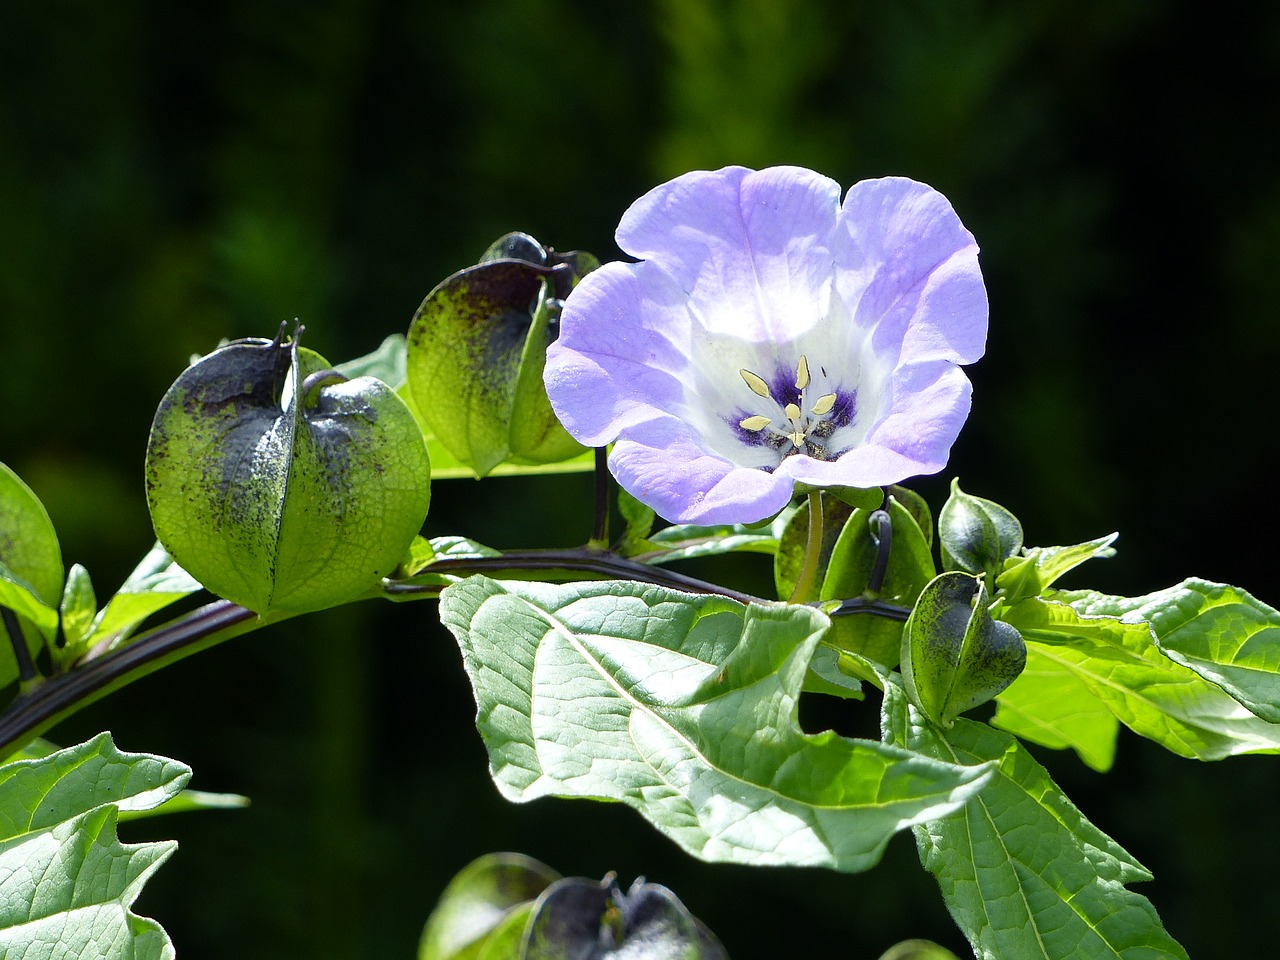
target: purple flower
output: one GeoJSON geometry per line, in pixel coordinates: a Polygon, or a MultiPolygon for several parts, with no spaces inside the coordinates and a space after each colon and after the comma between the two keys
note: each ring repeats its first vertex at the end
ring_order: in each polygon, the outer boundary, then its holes
{"type": "Polygon", "coordinates": [[[641,262],[609,264],[585,277],[565,302],[559,338],[549,349],[544,378],[553,409],[571,434],[585,445],[614,443],[609,466],[622,486],[669,521],[704,523],[752,522],[774,515],[790,501],[796,482],[814,487],[874,487],[941,470],[970,409],[971,385],[959,365],[976,361],[985,349],[987,302],[974,240],[940,192],[907,178],[857,182],[841,203],[838,183],[806,169],[782,166],[759,171],[730,167],[683,175],[650,191],[626,211],[615,235],[620,248],[641,262]]]}

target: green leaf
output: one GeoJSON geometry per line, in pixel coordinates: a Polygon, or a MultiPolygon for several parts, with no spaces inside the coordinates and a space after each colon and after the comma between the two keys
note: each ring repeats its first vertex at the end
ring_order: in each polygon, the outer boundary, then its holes
{"type": "Polygon", "coordinates": [[[1132,610],[1150,622],[1158,645],[1167,656],[1217,685],[1259,717],[1280,724],[1280,613],[1236,587],[1190,578],[1178,586],[1142,598],[1142,604],[1132,610]]]}
{"type": "Polygon", "coordinates": [[[997,587],[1004,591],[1006,603],[1012,604],[1027,597],[1039,595],[1066,573],[1088,560],[1096,558],[1110,558],[1116,554],[1112,545],[1119,535],[1113,534],[1083,543],[1069,546],[1026,548],[1021,556],[1013,556],[1006,560],[996,582],[997,587]]]}
{"type": "Polygon", "coordinates": [[[700,557],[715,556],[733,552],[776,553],[779,541],[768,528],[749,527],[740,524],[710,525],[679,524],[670,526],[650,535],[646,542],[649,551],[635,554],[633,559],[653,564],[661,564],[700,557]]]}
{"type": "MultiPolygon", "coordinates": [[[[876,567],[882,533],[877,518],[879,511],[855,510],[844,526],[833,548],[819,596],[823,600],[857,598],[878,599],[910,609],[935,573],[929,545],[913,514],[895,499],[890,499],[885,512],[889,519],[888,558],[879,590],[871,590],[871,578],[876,567]]],[[[878,616],[859,614],[835,617],[829,643],[859,653],[892,669],[900,660],[903,623],[878,616]]]]}
{"type": "Polygon", "coordinates": [[[200,791],[184,789],[172,799],[158,807],[126,811],[122,811],[119,818],[121,822],[150,818],[155,816],[198,811],[242,809],[250,805],[250,799],[243,795],[231,793],[200,791]]]}
{"type": "MultiPolygon", "coordinates": [[[[10,468],[0,462],[0,606],[15,612],[29,652],[33,661],[45,644],[52,646],[56,639],[59,619],[58,608],[63,586],[63,567],[59,543],[48,514],[36,495],[10,468]]],[[[0,687],[7,686],[19,677],[19,670],[7,629],[0,622],[0,687]]]]}
{"type": "Polygon", "coordinates": [[[166,933],[153,921],[137,915],[130,909],[148,878],[177,847],[174,842],[121,845],[115,833],[118,814],[150,809],[166,802],[180,791],[191,775],[188,767],[168,759],[118,752],[107,733],[42,759],[17,761],[0,767],[0,940],[0,957],[61,957],[160,960],[175,955],[166,933]]]}
{"type": "Polygon", "coordinates": [[[6,762],[19,760],[38,759],[46,757],[58,751],[61,747],[41,737],[35,737],[24,744],[11,754],[4,758],[6,762]]]}
{"type": "Polygon", "coordinates": [[[350,379],[368,376],[377,378],[393,390],[398,391],[407,383],[407,346],[406,337],[402,334],[393,334],[386,337],[374,351],[361,357],[338,364],[335,369],[350,379]]]}
{"type": "Polygon", "coordinates": [[[545,889],[561,877],[558,873],[535,859],[516,853],[495,853],[483,856],[464,867],[449,883],[425,925],[418,952],[418,960],[470,960],[480,956],[489,945],[490,939],[512,913],[536,899],[545,889]]]}
{"type": "MultiPolygon", "coordinates": [[[[238,794],[195,791],[184,788],[171,799],[158,806],[136,807],[120,811],[119,821],[125,821],[175,813],[202,810],[238,809],[249,805],[249,798],[238,794]]],[[[29,741],[6,759],[10,761],[42,759],[59,752],[62,748],[46,739],[37,737],[29,741]]]]}
{"type": "Polygon", "coordinates": [[[434,560],[489,558],[502,556],[501,551],[470,539],[459,536],[443,536],[430,539],[430,545],[434,554],[434,560]]]}
{"type": "Polygon", "coordinates": [[[915,828],[921,862],[937,879],[949,909],[981,960],[1029,960],[1134,960],[1138,958],[1186,958],[1186,952],[1167,934],[1149,901],[1125,888],[1128,883],[1150,879],[1149,872],[1080,813],[1043,769],[1012,736],[963,718],[943,732],[912,707],[902,689],[891,683],[886,686],[884,717],[886,741],[950,762],[972,764],[995,760],[999,772],[966,807],[915,828]]]}
{"type": "Polygon", "coordinates": [[[993,580],[1005,561],[1022,549],[1023,533],[1020,522],[1007,509],[992,501],[963,493],[956,478],[952,483],[951,495],[939,514],[939,536],[943,570],[958,570],[973,574],[988,573],[993,580]]]}
{"type": "Polygon", "coordinates": [[[489,751],[492,777],[505,797],[521,802],[547,795],[615,800],[633,807],[690,853],[707,860],[759,864],[821,865],[852,872],[874,866],[894,831],[960,806],[986,780],[987,768],[954,767],[866,741],[802,733],[796,721],[797,701],[809,661],[829,621],[817,609],[798,606],[744,606],[722,597],[699,597],[636,582],[594,582],[560,586],[471,578],[443,590],[440,617],[458,639],[478,703],[477,725],[489,751]]]}
{"type": "MultiPolygon", "coordinates": [[[[29,653],[33,662],[46,643],[52,644],[56,637],[59,618],[58,609],[45,603],[33,586],[12,572],[4,563],[0,562],[0,608],[7,608],[15,613],[29,653]]],[[[5,624],[0,620],[0,686],[6,686],[20,677],[20,670],[5,624]]]]}
{"type": "Polygon", "coordinates": [[[1239,754],[1280,752],[1280,726],[1260,719],[1220,688],[1162,653],[1143,614],[1159,607],[1164,601],[1147,598],[1126,599],[1089,592],[1060,592],[1051,600],[1030,597],[1007,611],[1004,618],[1022,633],[1028,644],[1039,644],[1043,662],[1051,662],[1076,677],[1126,726],[1180,756],[1212,761],[1239,754]]]}
{"type": "Polygon", "coordinates": [[[807,693],[817,693],[849,699],[860,700],[865,699],[860,680],[852,668],[853,658],[849,653],[832,646],[825,641],[816,648],[801,690],[807,693]]]}
{"type": "Polygon", "coordinates": [[[932,513],[926,501],[915,491],[901,485],[895,484],[887,488],[888,496],[905,508],[912,516],[925,539],[927,545],[932,549],[933,535],[933,522],[932,513]]]}
{"type": "Polygon", "coordinates": [[[70,665],[91,648],[101,646],[104,651],[113,649],[130,636],[146,618],[203,587],[175,562],[158,542],[130,574],[119,590],[97,614],[90,626],[78,639],[72,640],[69,634],[67,644],[57,655],[64,666],[70,665]]]}
{"type": "Polygon", "coordinates": [[[45,508],[31,489],[6,464],[0,463],[0,562],[10,573],[28,586],[38,601],[50,608],[56,608],[62,592],[64,570],[57,536],[45,508]]]}
{"type": "Polygon", "coordinates": [[[617,500],[619,511],[626,525],[621,541],[624,555],[630,555],[626,547],[633,544],[643,544],[649,536],[656,517],[655,511],[637,499],[619,485],[617,492],[617,500]]]}
{"type": "Polygon", "coordinates": [[[69,569],[60,605],[60,613],[63,635],[67,646],[75,646],[88,634],[97,613],[97,600],[89,573],[82,565],[76,563],[69,569]]]}
{"type": "Polygon", "coordinates": [[[920,708],[932,721],[946,728],[961,714],[992,699],[1016,679],[1026,664],[1026,647],[1018,631],[1007,623],[993,620],[988,609],[988,596],[984,582],[965,573],[942,573],[927,585],[903,630],[901,662],[903,684],[913,704],[920,708]]]}
{"type": "Polygon", "coordinates": [[[561,427],[550,406],[542,381],[546,350],[553,337],[550,320],[558,313],[558,303],[579,279],[572,266],[544,253],[543,262],[494,257],[447,277],[428,294],[413,319],[408,334],[408,383],[416,408],[429,429],[455,458],[480,478],[511,457],[530,463],[556,462],[580,455],[584,449],[561,427]]]}
{"type": "Polygon", "coordinates": [[[157,537],[176,561],[213,592],[259,613],[298,613],[343,603],[365,595],[396,568],[426,515],[429,499],[429,462],[421,434],[408,409],[383,381],[369,377],[345,381],[320,356],[278,339],[232,342],[196,363],[180,376],[161,402],[153,425],[147,456],[148,499],[157,537]]]}
{"type": "Polygon", "coordinates": [[[414,538],[396,571],[395,576],[402,579],[413,576],[427,566],[437,558],[434,548],[428,539],[419,535],[414,538]]]}
{"type": "Polygon", "coordinates": [[[729,960],[726,951],[712,933],[699,922],[670,890],[659,885],[638,880],[623,894],[612,875],[598,883],[582,878],[565,878],[551,885],[536,902],[527,929],[521,960],[606,960],[610,957],[660,960],[666,958],[685,960],[729,960]]]}
{"type": "MultiPolygon", "coordinates": [[[[883,488],[877,487],[868,489],[849,487],[822,487],[823,491],[830,497],[854,508],[868,511],[876,509],[883,504],[885,497],[883,488]]],[[[807,493],[809,489],[805,484],[797,485],[796,493],[807,493]]]]}
{"type": "Polygon", "coordinates": [[[1049,657],[1038,643],[1027,643],[1027,664],[1022,673],[1009,687],[997,696],[997,707],[992,724],[1031,742],[1054,749],[1072,748],[1085,764],[1101,773],[1109,770],[1114,761],[1119,722],[1114,714],[1069,667],[1049,657]]]}

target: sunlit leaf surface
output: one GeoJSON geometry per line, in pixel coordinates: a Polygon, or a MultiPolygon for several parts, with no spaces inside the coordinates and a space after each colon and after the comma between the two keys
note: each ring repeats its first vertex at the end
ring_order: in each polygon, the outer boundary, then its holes
{"type": "Polygon", "coordinates": [[[448,588],[441,596],[441,617],[459,640],[478,704],[477,724],[489,751],[492,776],[504,795],[520,802],[548,795],[616,800],[634,807],[686,850],[704,859],[757,864],[815,865],[855,872],[875,865],[893,832],[956,810],[987,780],[988,766],[958,766],[869,741],[802,733],[796,721],[796,705],[807,666],[829,621],[817,609],[795,606],[745,606],[723,598],[691,595],[631,582],[598,582],[561,586],[474,578],[448,588]]]}
{"type": "Polygon", "coordinates": [[[157,923],[132,912],[131,907],[148,878],[176,848],[176,842],[123,845],[114,832],[119,815],[152,809],[176,795],[190,777],[189,768],[172,760],[118,751],[107,733],[88,742],[39,759],[19,761],[0,767],[0,956],[18,958],[78,958],[82,960],[167,960],[175,955],[167,935],[157,923]]]}
{"type": "Polygon", "coordinates": [[[886,684],[885,740],[949,762],[971,764],[996,760],[999,772],[964,809],[915,828],[917,842],[923,866],[936,876],[951,913],[972,944],[979,960],[1148,960],[1186,958],[1186,952],[1168,935],[1148,900],[1126,889],[1126,884],[1151,878],[1147,870],[1082,815],[1016,739],[984,724],[960,718],[944,733],[911,707],[899,685],[886,684]]]}

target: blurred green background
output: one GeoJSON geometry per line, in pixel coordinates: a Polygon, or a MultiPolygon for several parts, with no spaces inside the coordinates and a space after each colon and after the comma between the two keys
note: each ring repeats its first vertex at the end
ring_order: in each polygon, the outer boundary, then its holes
{"type": "MultiPolygon", "coordinates": [[[[625,6],[564,0],[482,0],[453,4],[365,0],[232,0],[216,4],[3,0],[0,28],[0,455],[45,499],[70,561],[87,564],[104,599],[151,544],[140,467],[154,405],[188,360],[226,337],[273,335],[281,320],[303,319],[310,346],[337,361],[367,352],[407,323],[426,291],[511,228],[614,259],[612,230],[627,203],[661,180],[693,168],[798,162],[843,182],[896,173],[927,181],[946,193],[979,241],[993,309],[988,357],[971,369],[976,406],[947,473],[1018,512],[1033,543],[1066,543],[1121,529],[1120,556],[1072,581],[1116,592],[1145,593],[1194,574],[1237,584],[1277,603],[1273,464],[1280,409],[1275,388],[1280,250],[1280,5],[1087,0],[1014,3],[974,0],[654,0],[625,6]]],[[[183,958],[412,957],[422,922],[449,877],[474,856],[497,848],[527,851],[567,874],[644,876],[672,887],[739,958],[807,955],[873,958],[898,939],[926,935],[968,955],[907,835],[865,876],[694,863],[623,807],[549,801],[512,807],[491,786],[458,653],[429,605],[364,605],[285,624],[193,658],[108,699],[50,734],[64,744],[110,728],[123,748],[164,753],[194,765],[196,788],[249,793],[253,807],[129,825],[126,838],[177,835],[182,848],[148,887],[138,907],[167,926],[183,958]]],[[[1094,775],[1068,755],[1038,753],[1083,812],[1157,873],[1142,889],[1193,957],[1268,956],[1275,950],[1280,759],[1246,758],[1208,766],[1175,759],[1125,733],[1112,774],[1094,775]]],[[[589,481],[573,478],[437,483],[427,533],[463,533],[498,546],[569,545],[589,535],[589,481]]],[[[730,573],[746,587],[768,576],[764,564],[742,561],[730,573]]],[[[939,507],[944,479],[915,484],[939,507]]]]}

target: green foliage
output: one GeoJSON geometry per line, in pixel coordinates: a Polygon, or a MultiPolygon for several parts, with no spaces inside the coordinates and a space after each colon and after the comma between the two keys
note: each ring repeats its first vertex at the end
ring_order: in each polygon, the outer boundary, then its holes
{"type": "Polygon", "coordinates": [[[1067,664],[1060,662],[1052,653],[1035,642],[1027,644],[1027,664],[1017,679],[997,697],[997,708],[992,720],[993,724],[1025,740],[1055,749],[1072,748],[1091,769],[1103,772],[1109,770],[1114,762],[1116,741],[1120,724],[1114,713],[1067,664]]]}
{"type": "Polygon", "coordinates": [[[167,960],[175,955],[166,933],[153,921],[134,914],[130,908],[151,875],[177,848],[174,842],[121,845],[114,827],[121,814],[150,810],[175,797],[190,777],[189,768],[168,759],[118,752],[107,733],[41,759],[16,761],[0,767],[0,922],[0,955],[7,957],[63,957],[144,960],[167,960]]]}
{"type": "Polygon", "coordinates": [[[646,550],[649,546],[649,537],[656,518],[656,512],[633,496],[619,485],[617,492],[617,502],[619,511],[626,525],[618,547],[619,552],[626,556],[633,556],[646,550]]]}
{"type": "Polygon", "coordinates": [[[996,586],[1002,590],[1005,602],[1011,604],[1025,598],[1039,595],[1055,583],[1061,576],[1090,559],[1112,557],[1115,553],[1112,543],[1117,539],[1118,534],[1111,535],[1071,546],[1037,547],[1024,549],[1021,554],[1007,558],[999,575],[995,580],[996,586]]]}
{"type": "MultiPolygon", "coordinates": [[[[128,638],[144,620],[173,603],[201,589],[201,584],[175,563],[158,542],[138,565],[103,609],[95,613],[87,626],[68,623],[66,595],[64,595],[63,630],[67,644],[57,652],[59,662],[65,666],[73,663],[90,649],[100,647],[102,652],[116,647],[128,638]]],[[[86,599],[81,598],[80,610],[87,609],[86,599]]],[[[72,587],[72,578],[68,577],[68,592],[72,587]]],[[[88,600],[92,600],[92,592],[89,586],[88,600]]],[[[87,572],[82,581],[88,583],[87,572]]]]}
{"type": "Polygon", "coordinates": [[[1131,601],[1128,609],[1149,621],[1159,647],[1167,656],[1217,685],[1259,717],[1273,723],[1280,723],[1280,613],[1241,589],[1191,578],[1175,587],[1131,601]]]}
{"type": "Polygon", "coordinates": [[[98,612],[96,595],[88,570],[79,564],[73,564],[68,572],[59,608],[64,640],[68,647],[78,647],[91,630],[94,618],[98,612]]]}
{"type": "Polygon", "coordinates": [[[208,589],[259,613],[305,611],[346,602],[365,594],[397,566],[426,515],[429,499],[429,460],[419,431],[404,403],[381,381],[370,376],[347,380],[319,356],[279,337],[274,341],[246,340],[224,346],[187,369],[167,392],[156,414],[147,453],[147,497],[157,535],[167,550],[208,589]]]}
{"type": "MultiPolygon", "coordinates": [[[[10,468],[0,462],[0,606],[15,612],[29,651],[33,659],[43,644],[54,642],[58,624],[58,606],[63,584],[63,564],[58,539],[47,513],[37,496],[10,468]]],[[[0,687],[6,686],[19,676],[19,668],[12,645],[5,638],[0,644],[0,687]]],[[[0,622],[0,634],[9,635],[5,625],[0,622]]]]}
{"type": "Polygon", "coordinates": [[[662,564],[682,560],[740,552],[776,554],[779,542],[777,536],[768,528],[749,527],[740,524],[726,525],[705,525],[680,524],[667,527],[651,535],[636,547],[642,551],[634,555],[635,559],[654,564],[662,564]]]}
{"type": "Polygon", "coordinates": [[[559,306],[583,273],[599,263],[578,251],[558,256],[524,235],[509,235],[495,243],[477,265],[458,271],[433,288],[419,308],[408,332],[408,383],[416,409],[430,431],[457,461],[482,478],[506,460],[536,464],[559,462],[580,455],[584,449],[566,433],[551,410],[542,381],[547,346],[553,338],[551,325],[559,306]]]}
{"type": "Polygon", "coordinates": [[[1035,957],[1050,960],[1137,957],[1185,958],[1187,953],[1167,934],[1148,900],[1125,889],[1128,883],[1150,879],[1148,871],[1083,816],[1017,740],[984,724],[962,719],[943,732],[912,707],[903,690],[891,683],[885,687],[884,740],[953,763],[997,762],[999,772],[962,810],[919,826],[914,829],[922,863],[935,875],[953,917],[969,939],[979,960],[1035,957]]]}
{"type": "Polygon", "coordinates": [[[1019,676],[1026,663],[1026,647],[1018,631],[1007,623],[994,620],[989,610],[989,596],[982,580],[963,573],[950,572],[939,575],[926,586],[903,629],[901,661],[903,685],[911,702],[936,724],[948,729],[959,715],[994,698],[1019,676]]]}
{"type": "MultiPolygon", "coordinates": [[[[1034,598],[1020,602],[1004,615],[1038,653],[1041,664],[1052,664],[1078,681],[1122,723],[1180,756],[1208,760],[1249,753],[1280,752],[1280,726],[1258,718],[1218,686],[1166,656],[1157,645],[1148,617],[1155,618],[1168,598],[1118,598],[1090,592],[1062,592],[1051,599],[1034,598]]],[[[1025,731],[1034,741],[1039,739],[1032,731],[1025,731]]]]}
{"type": "Polygon", "coordinates": [[[875,865],[893,832],[959,807],[987,780],[987,766],[961,767],[832,733],[803,735],[796,722],[796,701],[810,660],[828,620],[812,607],[745,606],[717,597],[697,597],[626,581],[554,586],[472,578],[450,587],[441,596],[441,618],[458,639],[479,706],[477,724],[487,746],[493,778],[506,797],[521,802],[548,794],[616,800],[632,806],[685,849],[707,860],[762,864],[822,865],[853,872],[875,865]]]}
{"type": "Polygon", "coordinates": [[[626,893],[619,888],[612,873],[599,883],[579,877],[563,878],[542,863],[517,853],[488,854],[466,866],[449,884],[428,921],[419,948],[418,960],[590,960],[612,956],[649,960],[727,960],[727,955],[713,934],[665,887],[637,880],[626,893]]]}

